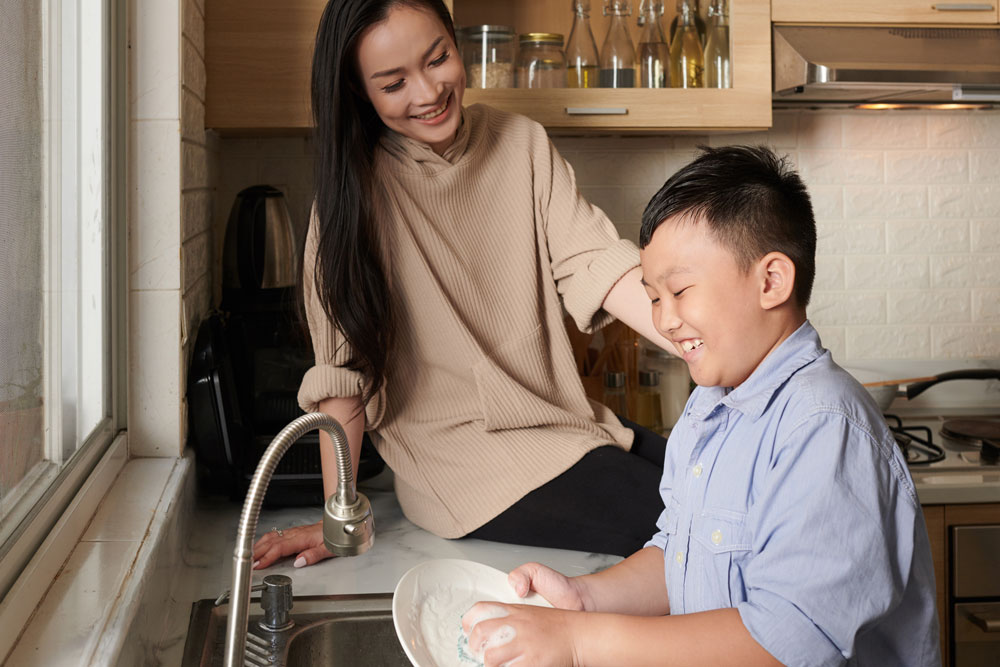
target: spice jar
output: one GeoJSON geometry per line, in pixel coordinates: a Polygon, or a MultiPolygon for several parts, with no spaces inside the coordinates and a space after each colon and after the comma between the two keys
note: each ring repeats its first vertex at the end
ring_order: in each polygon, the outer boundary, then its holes
{"type": "Polygon", "coordinates": [[[604,397],[602,402],[616,414],[620,417],[627,417],[628,413],[628,409],[625,385],[626,385],[626,376],[624,372],[606,372],[604,375],[604,397]]]}
{"type": "Polygon", "coordinates": [[[528,33],[520,35],[517,61],[517,88],[547,88],[566,87],[566,62],[563,50],[563,35],[554,33],[528,33]]]}
{"type": "Polygon", "coordinates": [[[499,25],[479,25],[461,28],[457,32],[466,72],[468,88],[495,88],[514,87],[514,32],[511,27],[499,25]]]}
{"type": "Polygon", "coordinates": [[[661,400],[659,392],[659,375],[657,371],[646,370],[638,373],[639,386],[636,399],[635,422],[657,433],[662,433],[664,429],[661,400]]]}

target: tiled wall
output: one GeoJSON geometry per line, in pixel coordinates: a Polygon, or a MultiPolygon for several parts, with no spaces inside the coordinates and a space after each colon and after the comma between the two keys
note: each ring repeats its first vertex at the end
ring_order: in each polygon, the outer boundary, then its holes
{"type": "Polygon", "coordinates": [[[205,68],[204,63],[204,0],[164,0],[153,3],[129,0],[130,81],[129,174],[129,444],[131,456],[179,456],[183,451],[186,434],[185,390],[186,370],[197,324],[211,305],[212,191],[210,173],[214,161],[214,136],[204,131],[205,68]]]}
{"type": "MultiPolygon", "coordinates": [[[[809,315],[837,359],[906,359],[941,360],[1000,357],[1000,112],[923,112],[775,111],[774,127],[766,133],[703,136],[556,138],[554,143],[573,166],[582,192],[609,215],[625,238],[637,239],[641,213],[648,200],[669,175],[692,158],[699,144],[764,143],[789,156],[804,177],[812,196],[819,229],[817,280],[809,315]]],[[[306,224],[311,186],[310,144],[304,139],[243,139],[221,141],[219,194],[215,210],[218,231],[238,188],[264,181],[286,190],[295,223],[306,224]]]]}

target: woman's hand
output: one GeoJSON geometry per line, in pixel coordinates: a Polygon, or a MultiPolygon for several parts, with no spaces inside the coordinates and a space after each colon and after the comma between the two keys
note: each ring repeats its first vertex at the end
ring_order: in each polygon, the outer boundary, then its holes
{"type": "Polygon", "coordinates": [[[581,664],[576,658],[573,621],[581,613],[528,605],[509,605],[492,602],[479,602],[464,615],[462,621],[463,630],[468,638],[470,651],[484,662],[485,667],[502,667],[517,665],[536,667],[560,667],[581,664]]]}
{"type": "Polygon", "coordinates": [[[253,552],[254,564],[253,569],[262,569],[268,567],[281,558],[298,554],[293,564],[296,568],[317,563],[334,556],[324,545],[321,521],[313,524],[282,529],[281,534],[273,530],[267,532],[255,543],[253,552]]]}
{"type": "Polygon", "coordinates": [[[538,563],[525,563],[508,574],[508,582],[518,596],[524,599],[530,591],[538,593],[556,608],[577,611],[590,610],[585,601],[586,587],[579,578],[570,578],[550,568],[538,563]]]}

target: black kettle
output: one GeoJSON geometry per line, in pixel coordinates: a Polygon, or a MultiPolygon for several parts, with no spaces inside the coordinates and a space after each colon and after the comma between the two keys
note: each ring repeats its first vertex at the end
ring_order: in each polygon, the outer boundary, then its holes
{"type": "Polygon", "coordinates": [[[226,229],[223,256],[223,286],[225,290],[237,290],[249,293],[264,290],[293,287],[298,279],[298,259],[292,225],[284,195],[280,190],[268,185],[256,185],[239,191],[231,210],[226,229]]]}

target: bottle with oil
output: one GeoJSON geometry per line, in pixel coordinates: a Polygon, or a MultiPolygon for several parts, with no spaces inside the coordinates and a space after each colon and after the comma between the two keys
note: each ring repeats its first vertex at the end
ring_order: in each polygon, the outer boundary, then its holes
{"type": "MultiPolygon", "coordinates": [[[[702,14],[700,7],[700,0],[690,0],[693,6],[694,22],[703,48],[707,39],[707,26],[702,14]]],[[[670,44],[673,44],[679,23],[680,17],[680,12],[678,8],[678,11],[671,23],[669,30],[670,44]]]]}
{"type": "Polygon", "coordinates": [[[732,84],[729,20],[727,0],[711,0],[708,11],[708,33],[705,50],[705,65],[706,87],[715,88],[730,88],[732,84]]]}
{"type": "Polygon", "coordinates": [[[677,0],[677,30],[671,43],[670,52],[670,86],[681,88],[699,88],[704,87],[704,53],[701,41],[695,24],[696,8],[694,0],[677,0]]]}
{"type": "Polygon", "coordinates": [[[657,433],[662,433],[664,428],[661,399],[659,391],[659,373],[653,370],[645,370],[638,373],[639,385],[636,400],[635,422],[657,433]]]}
{"type": "Polygon", "coordinates": [[[626,20],[631,13],[631,4],[629,0],[605,0],[604,14],[611,19],[607,35],[601,49],[599,78],[600,88],[635,88],[635,49],[628,31],[626,20]]]}
{"type": "Polygon", "coordinates": [[[638,54],[640,62],[640,87],[647,88],[664,88],[669,86],[669,51],[662,25],[662,19],[664,8],[662,0],[641,0],[638,21],[640,32],[638,54]]]}
{"type": "Polygon", "coordinates": [[[598,87],[598,78],[599,60],[597,47],[590,23],[590,0],[572,0],[574,15],[573,23],[565,51],[565,55],[567,74],[567,86],[571,88],[593,88],[598,87]]]}

